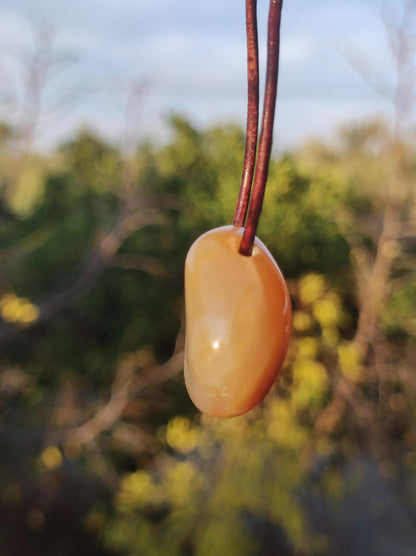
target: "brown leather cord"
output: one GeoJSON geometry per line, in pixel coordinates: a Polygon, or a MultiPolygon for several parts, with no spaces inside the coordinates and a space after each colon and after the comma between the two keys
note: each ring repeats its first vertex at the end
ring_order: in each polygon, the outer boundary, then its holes
{"type": "Polygon", "coordinates": [[[242,177],[238,201],[234,217],[233,225],[239,227],[244,225],[246,218],[254,172],[257,146],[258,130],[259,108],[259,72],[258,49],[257,18],[256,10],[257,4],[257,0],[246,0],[246,24],[247,46],[247,64],[248,94],[246,136],[245,152],[242,177]]]}
{"type": "MultiPolygon", "coordinates": [[[[250,257],[262,207],[267,178],[272,145],[279,63],[280,39],[280,25],[283,0],[270,0],[268,23],[267,52],[266,81],[262,121],[262,126],[259,144],[254,178],[251,189],[251,196],[242,239],[240,246],[240,253],[250,257]]],[[[241,221],[241,215],[247,213],[247,205],[250,194],[250,189],[247,185],[250,179],[250,168],[254,167],[253,155],[254,119],[258,117],[258,93],[256,102],[254,92],[250,100],[250,88],[255,81],[256,70],[258,82],[258,68],[251,60],[253,51],[251,43],[253,35],[257,37],[257,28],[254,32],[251,26],[257,27],[255,18],[250,10],[250,17],[247,21],[247,28],[250,27],[247,43],[251,45],[248,54],[248,69],[249,95],[247,124],[246,153],[244,163],[243,176],[234,224],[239,225],[235,220],[241,221]],[[254,115],[250,115],[250,110],[254,110],[254,115]]],[[[248,2],[251,11],[257,2],[248,2]]],[[[257,142],[257,129],[255,135],[257,142]]]]}

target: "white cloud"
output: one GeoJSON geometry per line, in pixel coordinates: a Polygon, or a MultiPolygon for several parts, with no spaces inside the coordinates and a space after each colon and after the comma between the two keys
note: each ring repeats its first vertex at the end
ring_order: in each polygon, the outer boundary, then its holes
{"type": "MultiPolygon", "coordinates": [[[[151,83],[145,103],[144,127],[162,130],[161,117],[174,109],[189,115],[195,122],[207,125],[212,121],[231,118],[244,125],[246,96],[244,10],[243,3],[216,1],[195,4],[186,0],[76,0],[69,2],[47,0],[0,0],[0,16],[2,23],[1,52],[30,44],[30,24],[44,20],[54,26],[57,32],[57,47],[65,47],[79,54],[79,64],[60,84],[69,90],[81,83],[91,87],[91,93],[64,123],[57,125],[57,134],[67,133],[83,120],[114,134],[121,132],[120,114],[108,95],[109,86],[141,78],[151,83]]],[[[296,138],[334,126],[344,114],[360,116],[373,108],[376,98],[347,62],[343,50],[348,41],[366,51],[376,63],[385,61],[385,53],[380,46],[383,40],[382,28],[375,16],[378,0],[322,0],[312,3],[308,0],[285,2],[283,10],[278,122],[279,141],[289,144],[296,138]]],[[[267,2],[259,4],[260,45],[262,75],[261,84],[264,80],[265,36],[267,2]]]]}

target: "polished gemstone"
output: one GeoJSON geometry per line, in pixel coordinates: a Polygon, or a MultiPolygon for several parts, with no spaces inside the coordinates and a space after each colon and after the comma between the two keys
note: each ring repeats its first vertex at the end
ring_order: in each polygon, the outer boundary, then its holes
{"type": "Polygon", "coordinates": [[[186,315],[185,380],[191,399],[202,412],[219,417],[230,417],[247,412],[262,400],[269,390],[281,368],[286,354],[290,333],[291,311],[290,299],[284,278],[272,256],[260,240],[256,238],[251,256],[243,256],[238,252],[243,230],[229,225],[209,231],[198,238],[189,250],[185,264],[185,295],[186,315]]]}

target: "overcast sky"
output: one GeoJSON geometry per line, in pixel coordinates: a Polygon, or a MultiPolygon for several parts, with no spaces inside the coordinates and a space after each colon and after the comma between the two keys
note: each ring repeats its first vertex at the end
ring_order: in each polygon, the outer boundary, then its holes
{"type": "MultiPolygon", "coordinates": [[[[39,136],[42,145],[64,139],[75,128],[87,123],[111,139],[117,140],[125,126],[123,93],[131,82],[143,83],[141,99],[135,102],[140,109],[130,112],[130,121],[134,120],[138,138],[149,134],[163,138],[166,132],[165,119],[170,112],[179,112],[201,127],[230,120],[245,125],[246,96],[244,0],[211,0],[203,2],[179,0],[0,0],[0,65],[2,91],[18,91],[22,52],[33,44],[33,30],[45,23],[56,30],[55,53],[65,51],[76,55],[77,61],[56,76],[45,93],[45,106],[65,93],[72,99],[66,110],[43,122],[43,134],[39,136]]],[[[366,116],[388,114],[389,104],[378,97],[353,68],[348,59],[352,56],[358,57],[364,64],[371,63],[387,82],[392,74],[381,15],[388,13],[391,19],[400,13],[401,0],[389,0],[383,5],[377,0],[284,0],[280,68],[275,140],[278,150],[291,147],[311,136],[328,136],[337,126],[366,116]]],[[[265,56],[265,35],[268,1],[259,1],[260,52],[263,63],[265,56]]],[[[12,105],[2,102],[7,114],[13,114],[12,105]]]]}

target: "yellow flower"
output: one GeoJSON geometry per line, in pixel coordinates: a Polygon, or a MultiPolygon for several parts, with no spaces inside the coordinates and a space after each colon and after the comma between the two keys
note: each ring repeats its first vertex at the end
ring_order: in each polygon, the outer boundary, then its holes
{"type": "Polygon", "coordinates": [[[312,359],[304,358],[300,358],[295,363],[293,369],[295,382],[292,394],[293,401],[297,407],[307,407],[317,402],[319,402],[326,390],[328,381],[327,377],[326,370],[323,364],[312,359]]]}
{"type": "Polygon", "coordinates": [[[174,504],[174,505],[179,507],[188,505],[191,499],[194,489],[197,485],[198,472],[191,462],[187,461],[183,462],[178,462],[176,465],[169,469],[166,479],[166,483],[168,486],[169,494],[169,498],[174,504]]]}
{"type": "Polygon", "coordinates": [[[308,358],[312,359],[316,357],[319,347],[317,339],[310,337],[305,337],[297,340],[298,358],[308,358]]]}
{"type": "Polygon", "coordinates": [[[342,372],[345,376],[353,380],[358,380],[360,376],[362,370],[361,361],[361,354],[359,349],[352,343],[345,342],[338,346],[338,353],[339,365],[342,372]]]}
{"type": "Polygon", "coordinates": [[[340,299],[335,293],[329,293],[324,298],[316,300],[313,304],[313,314],[319,323],[324,327],[330,327],[335,325],[339,323],[342,315],[340,299]]]}
{"type": "Polygon", "coordinates": [[[293,321],[292,319],[294,329],[299,332],[304,332],[312,328],[313,324],[313,320],[311,316],[308,312],[304,311],[296,311],[293,315],[293,321]]]}
{"type": "Polygon", "coordinates": [[[324,277],[320,275],[316,274],[309,274],[300,279],[298,286],[299,288],[299,295],[301,302],[308,305],[313,303],[315,301],[324,293],[326,286],[324,277]]]}
{"type": "Polygon", "coordinates": [[[59,468],[63,462],[63,458],[61,452],[58,447],[54,446],[47,446],[42,452],[39,458],[38,462],[48,470],[53,470],[59,468]]]}
{"type": "Polygon", "coordinates": [[[198,439],[198,434],[194,426],[193,428],[188,418],[183,417],[175,417],[169,421],[166,431],[166,441],[170,447],[179,452],[186,454],[190,453],[196,448],[198,439]]]}
{"type": "Polygon", "coordinates": [[[117,505],[121,508],[128,509],[129,507],[142,506],[155,498],[156,487],[151,476],[146,471],[137,471],[137,472],[129,474],[123,477],[121,484],[121,488],[118,496],[117,505]]]}
{"type": "Polygon", "coordinates": [[[7,322],[23,324],[28,324],[36,320],[39,315],[39,311],[37,307],[26,298],[17,296],[13,293],[5,293],[0,300],[0,314],[2,319],[7,322]]]}

